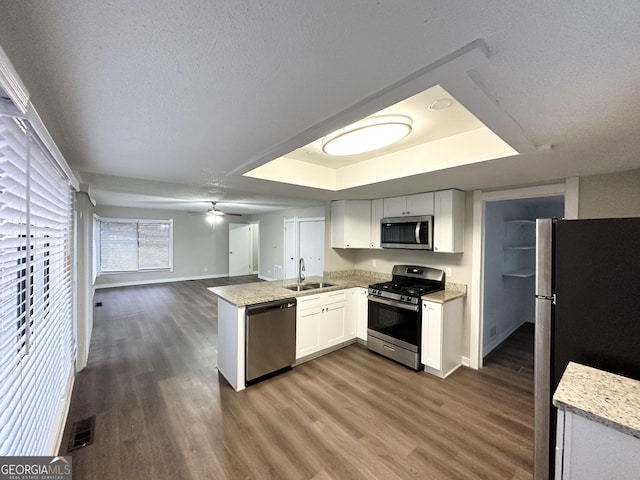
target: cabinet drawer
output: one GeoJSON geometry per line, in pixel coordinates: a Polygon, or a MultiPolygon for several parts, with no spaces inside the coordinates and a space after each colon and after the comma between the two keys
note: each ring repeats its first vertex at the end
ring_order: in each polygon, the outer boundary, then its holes
{"type": "Polygon", "coordinates": [[[297,309],[298,311],[307,309],[317,307],[325,303],[324,299],[322,294],[313,294],[315,295],[310,295],[297,298],[297,309]]]}
{"type": "Polygon", "coordinates": [[[323,294],[323,304],[330,304],[338,302],[347,302],[347,295],[346,297],[347,289],[336,291],[323,294]]]}

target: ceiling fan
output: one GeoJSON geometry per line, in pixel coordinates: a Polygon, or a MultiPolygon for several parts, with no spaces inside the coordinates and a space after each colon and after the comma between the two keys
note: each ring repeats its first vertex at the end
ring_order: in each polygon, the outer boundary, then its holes
{"type": "Polygon", "coordinates": [[[205,212],[193,212],[192,214],[196,215],[217,216],[242,216],[242,214],[234,213],[227,213],[220,210],[216,207],[217,202],[211,202],[211,208],[209,209],[205,212]]]}

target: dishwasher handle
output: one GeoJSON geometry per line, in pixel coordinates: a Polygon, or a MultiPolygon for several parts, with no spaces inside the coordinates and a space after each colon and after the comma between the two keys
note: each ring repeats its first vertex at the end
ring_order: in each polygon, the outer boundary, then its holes
{"type": "Polygon", "coordinates": [[[295,298],[290,298],[286,299],[252,305],[246,307],[246,316],[254,315],[274,310],[290,308],[296,307],[297,302],[295,298]]]}

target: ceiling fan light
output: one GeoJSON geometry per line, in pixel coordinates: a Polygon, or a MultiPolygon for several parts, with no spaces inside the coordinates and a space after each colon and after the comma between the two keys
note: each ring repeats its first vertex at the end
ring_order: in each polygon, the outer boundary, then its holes
{"type": "Polygon", "coordinates": [[[404,115],[382,115],[367,118],[331,133],[322,139],[322,151],[328,155],[339,156],[354,155],[380,149],[393,144],[401,140],[411,133],[412,127],[412,119],[404,115]]]}

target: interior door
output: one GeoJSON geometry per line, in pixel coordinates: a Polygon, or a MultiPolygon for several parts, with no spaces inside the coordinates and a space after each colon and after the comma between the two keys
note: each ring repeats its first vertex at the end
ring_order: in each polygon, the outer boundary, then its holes
{"type": "Polygon", "coordinates": [[[243,224],[237,224],[229,223],[229,276],[235,276],[250,275],[252,270],[251,260],[252,258],[252,248],[251,225],[243,224]]]}
{"type": "Polygon", "coordinates": [[[297,278],[298,273],[297,270],[297,263],[298,259],[297,254],[297,248],[296,223],[295,219],[285,219],[284,226],[284,279],[292,279],[297,278]]]}
{"type": "Polygon", "coordinates": [[[301,220],[299,223],[299,257],[304,258],[305,264],[305,276],[309,277],[314,276],[322,276],[324,268],[324,220],[313,219],[315,220],[301,220]]]}

